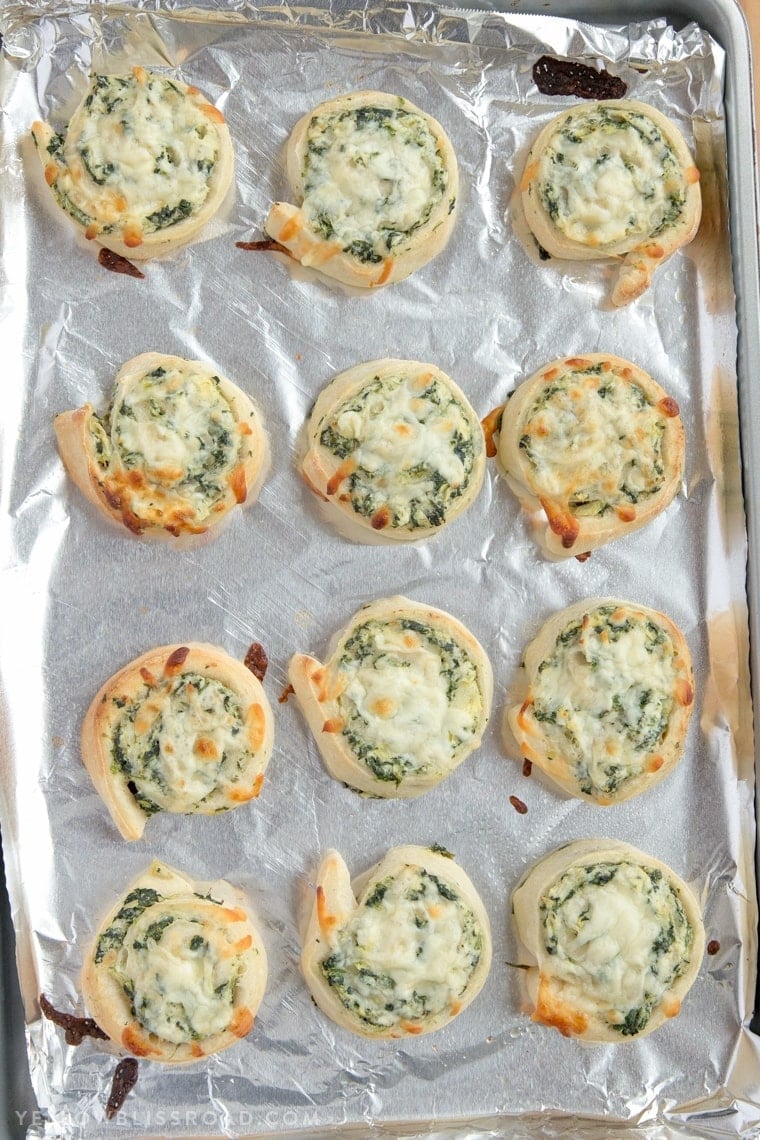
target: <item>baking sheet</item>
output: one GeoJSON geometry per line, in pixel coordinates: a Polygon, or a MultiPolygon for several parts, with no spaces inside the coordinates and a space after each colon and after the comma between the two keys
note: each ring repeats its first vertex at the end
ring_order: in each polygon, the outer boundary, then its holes
{"type": "Polygon", "coordinates": [[[89,1043],[72,1051],[55,1028],[36,1019],[35,994],[42,988],[61,1009],[76,1006],[82,953],[106,908],[155,855],[202,880],[224,876],[247,889],[265,933],[270,983],[254,1032],[242,1045],[197,1067],[171,1072],[147,1064],[116,1125],[119,1135],[240,1133],[458,1117],[487,1126],[488,1117],[551,1110],[619,1121],[678,1122],[692,1135],[758,1122],[756,1046],[745,1030],[754,982],[753,772],[744,591],[745,537],[738,452],[735,313],[727,228],[723,52],[695,23],[678,32],[663,20],[613,29],[537,17],[438,12],[432,5],[368,6],[361,10],[244,7],[230,18],[177,5],[171,14],[78,9],[69,15],[8,5],[3,73],[6,273],[4,518],[6,615],[0,649],[7,717],[2,820],[37,1096],[52,1122],[37,1135],[102,1136],[105,1095],[114,1061],[89,1043]],[[278,707],[276,748],[258,804],[217,819],[156,817],[138,845],[121,842],[78,760],[78,725],[93,693],[116,668],[155,644],[207,639],[240,656],[254,639],[269,653],[268,694],[279,695],[292,651],[324,652],[331,635],[364,601],[397,592],[452,610],[478,636],[495,666],[496,708],[483,746],[451,779],[416,802],[367,801],[329,779],[293,702],[278,707]],[[433,541],[402,548],[352,545],[327,526],[294,469],[298,433],[315,395],[333,374],[362,360],[391,355],[430,360],[451,374],[483,416],[534,369],[557,356],[606,350],[630,357],[654,375],[680,403],[689,441],[684,492],[659,521],[581,564],[543,562],[518,507],[494,469],[474,507],[433,541]],[[531,1023],[522,1012],[507,897],[526,867],[561,842],[597,834],[634,843],[669,863],[695,886],[719,952],[708,958],[679,1017],[645,1041],[616,1048],[583,1048],[531,1023]],[[609,267],[537,264],[515,234],[511,216],[516,175],[533,134],[567,102],[538,96],[529,76],[533,60],[545,50],[603,63],[629,83],[629,93],[670,114],[696,146],[705,190],[705,220],[697,242],[657,271],[651,292],[626,311],[608,310],[609,267]],[[605,810],[567,800],[502,755],[497,725],[524,646],[554,609],[599,594],[617,594],[663,609],[684,629],[695,659],[699,700],[684,761],[664,785],[627,804],[605,810]],[[402,1043],[368,1043],[339,1031],[312,1006],[298,972],[298,910],[321,852],[335,845],[357,873],[398,842],[444,843],[476,881],[495,928],[494,965],[485,992],[467,1013],[436,1035],[402,1043]],[[321,100],[361,86],[395,91],[437,115],[452,139],[460,162],[460,214],[448,250],[409,280],[370,297],[353,295],[269,256],[241,253],[233,242],[257,235],[271,200],[287,195],[281,149],[296,118],[321,100]],[[236,145],[236,196],[198,244],[148,268],[146,282],[108,275],[59,217],[44,185],[26,128],[38,116],[62,125],[81,92],[87,71],[114,60],[163,68],[198,86],[225,110],[236,145]],[[267,420],[275,463],[261,497],[214,542],[190,551],[136,541],[105,526],[66,480],[54,448],[52,416],[87,400],[103,407],[119,364],[150,349],[210,360],[252,396],[267,420]],[[510,793],[527,802],[525,817],[511,811],[510,793]]]}

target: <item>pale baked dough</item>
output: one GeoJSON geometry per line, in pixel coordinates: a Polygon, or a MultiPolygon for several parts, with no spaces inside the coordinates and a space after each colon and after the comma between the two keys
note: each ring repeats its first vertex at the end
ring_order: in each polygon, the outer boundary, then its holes
{"type": "Polygon", "coordinates": [[[498,445],[499,462],[509,484],[528,513],[545,516],[548,524],[540,540],[546,554],[553,559],[581,555],[642,527],[665,509],[676,495],[682,479],[685,453],[684,432],[678,405],[646,372],[629,361],[602,352],[552,361],[519,385],[503,408],[498,445]]]}
{"type": "Polygon", "coordinates": [[[44,169],[45,179],[58,205],[89,239],[132,260],[145,260],[191,242],[223,203],[233,175],[233,149],[223,114],[195,89],[167,76],[149,72],[138,66],[125,75],[93,74],[88,92],[74,113],[66,130],[58,134],[46,123],[36,121],[31,130],[44,169]]]}
{"type": "Polygon", "coordinates": [[[107,413],[98,415],[91,404],[56,416],[55,428],[60,454],[72,480],[92,503],[134,534],[152,536],[167,534],[174,536],[201,534],[220,523],[235,506],[255,499],[269,464],[269,443],[260,417],[245,393],[207,364],[158,353],[144,353],[124,363],[117,375],[113,397],[107,413]]]}
{"type": "Polygon", "coordinates": [[[571,795],[606,806],[635,796],[660,782],[673,770],[683,753],[694,700],[694,679],[688,646],[680,630],[668,617],[650,608],[614,598],[598,598],[579,602],[551,616],[524,652],[519,702],[505,711],[504,733],[508,751],[516,743],[520,755],[540,767],[552,780],[571,795]]]}
{"type": "Polygon", "coordinates": [[[480,644],[461,623],[446,612],[398,596],[378,600],[362,608],[338,635],[324,665],[303,653],[294,655],[289,666],[290,681],[329,773],[354,789],[380,797],[415,797],[442,781],[479,746],[490,715],[493,683],[490,664],[480,644]]]}
{"type": "Polygon", "coordinates": [[[296,205],[278,201],[271,208],[264,228],[269,235],[286,248],[297,261],[347,285],[370,288],[397,282],[421,267],[443,249],[454,225],[458,187],[458,166],[451,143],[439,123],[403,97],[372,91],[359,91],[322,103],[299,120],[289,138],[286,154],[287,172],[296,205]]]}
{"type": "Polygon", "coordinates": [[[612,303],[620,307],[634,300],[648,288],[654,271],[670,255],[695,237],[701,219],[700,175],[685,140],[674,123],[650,105],[630,100],[612,100],[574,105],[551,120],[539,134],[530,150],[520,185],[526,221],[541,246],[553,257],[576,260],[616,257],[623,260],[612,295],[612,303]]]}
{"type": "Polygon", "coordinates": [[[482,426],[462,390],[436,366],[416,361],[385,359],[358,365],[336,376],[319,395],[309,418],[302,471],[309,486],[330,505],[332,511],[358,527],[394,540],[418,540],[436,532],[464,512],[481,489],[485,471],[485,449],[482,426]]]}
{"type": "Polygon", "coordinates": [[[90,1014],[115,1045],[140,1058],[170,1064],[189,1063],[228,1048],[250,1033],[265,991],[267,976],[267,955],[243,894],[224,880],[201,884],[155,860],[106,916],[87,955],[82,974],[82,994],[90,1014]]]}
{"type": "Polygon", "coordinates": [[[157,812],[213,814],[240,806],[259,795],[272,750],[274,732],[272,711],[260,682],[243,663],[235,660],[213,645],[189,643],[177,646],[160,646],[135,659],[104,683],[92,701],[83,723],[81,737],[82,760],[124,839],[140,839],[148,818],[157,812]]]}
{"type": "Polygon", "coordinates": [[[336,851],[328,852],[318,870],[315,897],[303,944],[301,966],[308,987],[319,1008],[339,1026],[368,1038],[399,1038],[439,1030],[467,1007],[482,989],[491,966],[492,946],[488,916],[471,880],[444,849],[407,845],[391,849],[378,864],[352,883],[343,857],[336,851]]]}
{"type": "Polygon", "coordinates": [[[518,935],[533,962],[525,974],[532,1019],[583,1041],[620,1043],[644,1037],[679,1013],[683,1000],[698,975],[706,941],[699,905],[688,885],[665,864],[630,845],[607,839],[588,839],[566,845],[536,863],[513,892],[512,907],[518,935]]]}

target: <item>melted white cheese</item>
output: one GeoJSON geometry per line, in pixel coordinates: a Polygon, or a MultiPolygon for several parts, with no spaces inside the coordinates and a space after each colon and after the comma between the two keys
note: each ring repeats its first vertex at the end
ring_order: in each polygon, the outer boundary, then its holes
{"type": "Polygon", "coordinates": [[[214,922],[214,910],[222,910],[216,904],[200,901],[196,914],[178,913],[169,901],[149,907],[130,927],[113,969],[116,976],[132,995],[131,1000],[136,1019],[150,1032],[167,1042],[184,1044],[225,1031],[232,1020],[235,981],[242,967],[241,958],[228,947],[223,926],[214,922]]]}
{"type": "Polygon", "coordinates": [[[357,469],[350,480],[351,503],[358,514],[369,515],[385,506],[392,514],[391,526],[427,527],[441,525],[451,504],[462,495],[469,484],[477,443],[473,425],[466,411],[441,380],[416,372],[373,379],[364,389],[345,400],[321,422],[321,442],[330,449],[348,452],[357,469]]]}
{"type": "Polygon", "coordinates": [[[478,684],[475,666],[461,647],[458,651],[461,663],[453,679],[450,661],[425,634],[404,628],[399,621],[368,623],[371,649],[362,655],[352,655],[351,649],[344,650],[340,665],[344,687],[337,704],[351,732],[383,759],[401,764],[405,773],[446,773],[453,768],[462,749],[478,732],[483,711],[483,698],[478,684]]]}
{"type": "Polygon", "coordinates": [[[613,791],[628,779],[640,773],[667,731],[678,677],[672,640],[663,628],[629,610],[606,608],[590,612],[583,624],[573,623],[558,635],[553,654],[542,662],[531,688],[533,711],[552,752],[569,757],[575,766],[577,782],[588,793],[613,791]]]}
{"type": "Polygon", "coordinates": [[[445,192],[447,177],[434,135],[421,115],[403,109],[401,102],[397,109],[365,107],[314,116],[309,124],[304,171],[304,211],[314,232],[340,242],[344,249],[365,261],[378,261],[424,223],[445,192]]]}
{"type": "Polygon", "coordinates": [[[101,464],[120,479],[120,491],[138,517],[150,519],[154,510],[166,511],[168,498],[173,506],[186,509],[190,521],[201,522],[209,516],[215,505],[230,495],[228,478],[238,463],[241,435],[232,407],[220,390],[217,378],[208,370],[200,368],[192,362],[184,362],[183,366],[159,367],[146,374],[135,376],[117,386],[109,424],[109,447],[101,452],[101,464]],[[141,473],[137,478],[124,477],[124,472],[141,473]]]}
{"type": "Polygon", "coordinates": [[[575,514],[598,514],[618,505],[633,504],[656,493],[664,483],[662,440],[666,419],[664,413],[650,402],[638,385],[625,379],[613,370],[599,373],[578,368],[546,383],[545,390],[525,415],[520,446],[530,465],[531,483],[537,493],[567,501],[575,514]]]}
{"type": "Polygon", "coordinates": [[[144,694],[118,723],[117,738],[120,751],[130,770],[127,774],[142,795],[166,811],[184,812],[230,805],[225,795],[245,776],[248,785],[255,756],[250,750],[242,709],[233,692],[216,680],[193,675],[183,674],[146,689],[144,694]]]}
{"type": "Polygon", "coordinates": [[[75,209],[107,226],[132,219],[144,233],[162,229],[198,212],[208,196],[211,175],[219,154],[220,139],[215,125],[192,96],[166,78],[138,71],[140,75],[94,76],[90,93],[70,124],[60,157],[65,164],[57,176],[56,187],[65,209],[68,201],[75,209]]]}
{"type": "Polygon", "coordinates": [[[449,886],[415,867],[407,866],[395,875],[371,887],[365,903],[339,933],[336,950],[322,968],[344,1005],[370,1024],[387,1028],[405,1020],[419,1021],[452,1009],[466,988],[481,955],[483,934],[472,912],[449,886]]]}
{"type": "Polygon", "coordinates": [[[637,865],[624,862],[570,868],[555,881],[541,899],[548,970],[554,978],[566,984],[563,997],[585,1013],[605,1016],[613,1026],[622,1024],[627,1014],[644,1009],[641,1020],[649,1017],[645,1007],[656,1007],[689,961],[689,949],[693,935],[675,891],[659,871],[650,872],[637,865]],[[596,883],[592,880],[601,872],[605,877],[612,868],[614,873],[608,882],[596,883]]]}
{"type": "Polygon", "coordinates": [[[655,123],[636,109],[602,108],[581,108],[564,118],[542,152],[538,170],[539,195],[554,224],[568,239],[587,246],[608,245],[628,239],[632,241],[655,234],[678,218],[686,196],[686,184],[671,146],[655,123]]]}

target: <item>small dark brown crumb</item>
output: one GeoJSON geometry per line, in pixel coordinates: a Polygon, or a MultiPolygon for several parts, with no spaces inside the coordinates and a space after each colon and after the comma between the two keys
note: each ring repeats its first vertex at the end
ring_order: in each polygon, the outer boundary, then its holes
{"type": "Polygon", "coordinates": [[[282,691],[278,698],[278,703],[287,703],[289,696],[295,693],[294,688],[292,684],[288,684],[282,691]]]}
{"type": "Polygon", "coordinates": [[[103,247],[99,250],[98,259],[99,264],[110,271],[141,279],[145,279],[145,274],[129,260],[121,255],[103,247]]]}
{"type": "Polygon", "coordinates": [[[717,939],[713,939],[708,942],[706,949],[708,955],[715,955],[719,952],[720,948],[720,943],[717,939]]]}
{"type": "Polygon", "coordinates": [[[180,646],[172,652],[165,662],[164,668],[165,672],[171,672],[178,669],[183,665],[189,654],[190,650],[188,646],[180,646]]]}
{"type": "Polygon", "coordinates": [[[279,252],[293,258],[291,251],[281,244],[273,239],[267,238],[261,240],[246,242],[240,241],[235,243],[237,248],[248,251],[270,251],[279,252]]]}
{"type": "Polygon", "coordinates": [[[522,770],[523,776],[530,777],[532,773],[532,763],[529,759],[525,758],[523,761],[522,770]]]}
{"type": "Polygon", "coordinates": [[[40,994],[39,1003],[41,1011],[46,1018],[65,1030],[65,1040],[68,1045],[78,1046],[86,1036],[102,1040],[109,1040],[108,1036],[97,1024],[92,1018],[84,1018],[56,1010],[44,994],[40,994]]]}
{"type": "Polygon", "coordinates": [[[122,1108],[128,1094],[135,1086],[138,1076],[138,1062],[132,1056],[119,1061],[115,1070],[105,1112],[108,1120],[112,1120],[122,1108]]]}
{"type": "Polygon", "coordinates": [[[268,666],[268,657],[262,645],[257,642],[253,642],[250,646],[244,659],[244,664],[253,674],[259,682],[263,682],[268,666]]]}
{"type": "Polygon", "coordinates": [[[508,800],[517,813],[523,815],[528,812],[528,807],[523,801],[516,796],[510,795],[508,800]]]}
{"type": "Polygon", "coordinates": [[[587,561],[591,556],[592,551],[586,551],[575,556],[575,558],[579,563],[583,563],[587,561]]]}
{"type": "Polygon", "coordinates": [[[533,80],[541,93],[547,95],[572,95],[587,99],[619,99],[625,96],[627,89],[626,82],[604,70],[598,71],[593,67],[573,61],[556,59],[548,56],[542,56],[535,63],[532,70],[533,80]]]}

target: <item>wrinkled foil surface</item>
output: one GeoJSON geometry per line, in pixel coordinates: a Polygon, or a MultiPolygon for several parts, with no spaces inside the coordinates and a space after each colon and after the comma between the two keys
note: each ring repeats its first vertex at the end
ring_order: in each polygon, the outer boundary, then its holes
{"type": "Polygon", "coordinates": [[[536,1136],[608,1134],[613,1123],[640,1124],[649,1136],[738,1134],[760,1122],[758,1045],[747,1029],[755,967],[753,761],[744,570],[746,551],[738,441],[735,313],[728,235],[723,52],[695,22],[676,32],[665,20],[600,28],[552,17],[440,10],[433,4],[298,7],[294,5],[63,7],[9,3],[4,6],[3,111],[3,618],[0,641],[6,743],[2,771],[2,826],[27,1018],[30,1066],[42,1114],[30,1134],[67,1137],[278,1134],[295,1130],[432,1134],[536,1136]],[[359,362],[387,356],[432,361],[453,377],[483,417],[523,379],[556,357],[600,351],[627,356],[652,374],[680,404],[688,439],[683,491],[658,520],[582,562],[545,562],[526,519],[492,463],[480,497],[465,515],[428,542],[376,546],[351,543],[327,522],[296,470],[299,434],[316,395],[334,374],[359,362]],[[154,857],[202,881],[223,877],[245,889],[263,931],[270,967],[267,993],[250,1037],[222,1054],[178,1070],[141,1062],[139,1081],[116,1121],[106,1125],[103,1112],[116,1059],[90,1040],[73,1049],[37,1009],[40,990],[60,1009],[79,1010],[79,977],[84,954],[105,912],[154,857]],[[597,835],[632,843],[669,864],[693,886],[703,906],[708,941],[716,941],[679,1016],[642,1042],[584,1047],[530,1021],[522,1006],[521,955],[508,913],[510,893],[528,866],[563,842],[597,835]],[[604,594],[663,609],[684,630],[694,658],[698,700],[683,761],[663,785],[607,810],[569,799],[503,753],[499,725],[525,646],[555,609],[604,594]],[[609,308],[610,264],[541,263],[517,223],[516,180],[538,128],[572,100],[540,96],[531,79],[532,62],[545,51],[605,67],[676,122],[697,152],[705,197],[699,238],[657,270],[651,290],[626,310],[609,308]],[[323,656],[331,637],[363,603],[397,592],[451,611],[479,638],[493,663],[495,709],[482,747],[438,788],[413,801],[364,799],[328,777],[293,699],[278,705],[292,652],[323,656]],[[299,922],[321,854],[335,846],[358,874],[398,843],[444,844],[471,876],[491,916],[495,960],[484,991],[471,1008],[440,1032],[414,1040],[371,1042],[339,1030],[313,1006],[299,972],[299,922]],[[273,255],[239,251],[234,241],[258,238],[271,201],[288,196],[282,152],[295,120],[320,101],[362,87],[399,93],[438,118],[451,138],[460,163],[459,217],[447,249],[407,281],[367,296],[349,292],[273,255]],[[212,541],[191,547],[137,540],[109,526],[66,478],[54,444],[53,416],[88,401],[104,409],[120,364],[150,349],[209,361],[250,395],[266,419],[274,461],[261,496],[212,541]],[[63,128],[94,70],[119,71],[140,63],[198,86],[227,116],[236,150],[235,192],[195,245],[148,265],[144,282],[107,273],[52,203],[28,130],[36,117],[63,128]],[[213,642],[239,658],[258,640],[271,660],[265,686],[276,713],[276,746],[259,801],[217,818],[158,815],[137,844],[122,842],[80,762],[78,731],[93,694],[118,668],[154,645],[213,642]]]}

